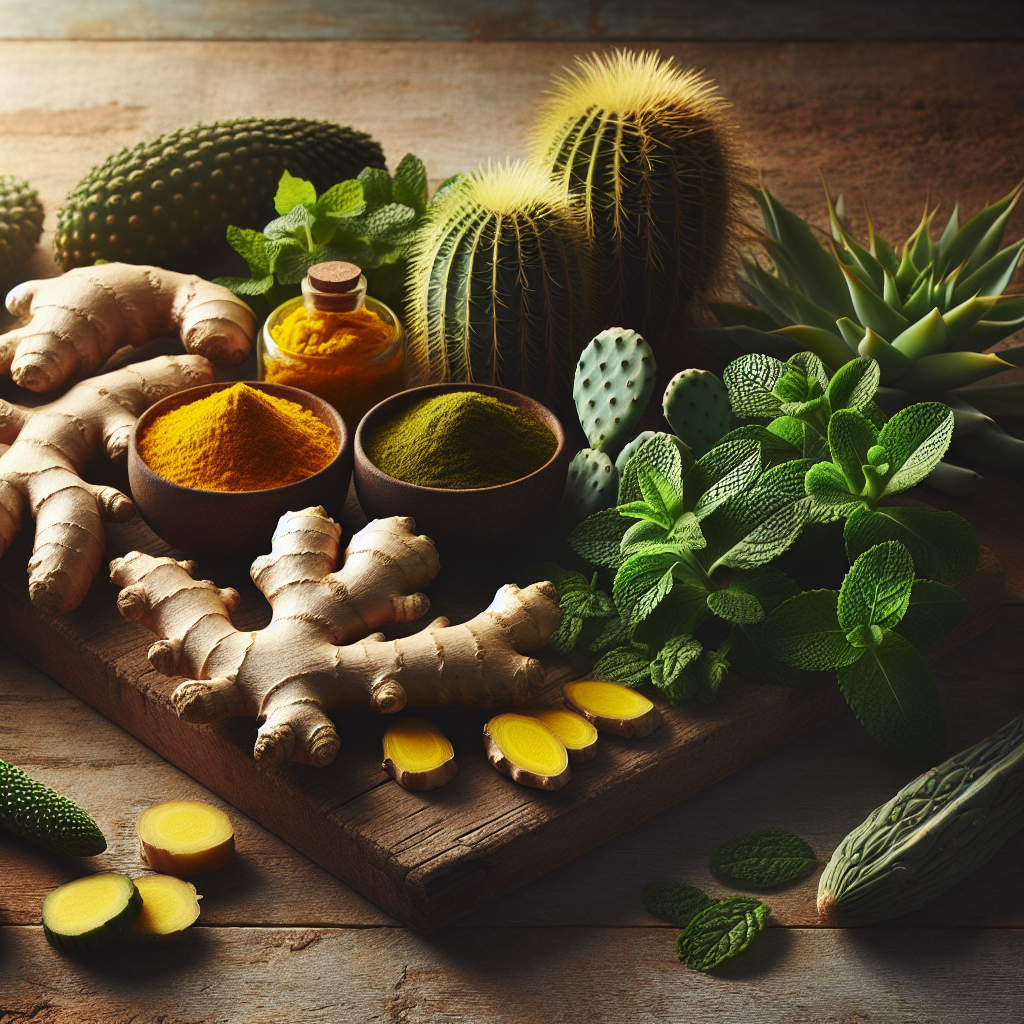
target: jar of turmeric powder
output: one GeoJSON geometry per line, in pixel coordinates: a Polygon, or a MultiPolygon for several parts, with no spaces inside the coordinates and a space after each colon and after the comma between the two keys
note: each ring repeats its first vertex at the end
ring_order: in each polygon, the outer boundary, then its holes
{"type": "Polygon", "coordinates": [[[368,295],[355,310],[339,312],[310,309],[300,296],[281,304],[270,316],[263,327],[258,348],[258,375],[260,380],[302,388],[326,400],[340,412],[352,430],[366,412],[385,398],[403,389],[405,380],[405,337],[401,322],[390,308],[368,295]]]}

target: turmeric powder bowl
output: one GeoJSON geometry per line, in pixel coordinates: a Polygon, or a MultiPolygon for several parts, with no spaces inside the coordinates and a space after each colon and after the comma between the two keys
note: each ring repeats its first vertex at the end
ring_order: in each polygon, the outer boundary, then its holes
{"type": "Polygon", "coordinates": [[[286,512],[320,505],[336,520],[341,514],[351,477],[351,439],[343,418],[329,403],[298,388],[252,381],[212,383],[172,394],[155,403],[136,423],[128,450],[128,474],[132,498],[143,520],[161,539],[187,554],[221,558],[250,557],[267,552],[279,517],[286,512]],[[155,434],[154,425],[169,416],[212,398],[221,414],[224,408],[256,410],[246,428],[256,440],[248,444],[244,430],[233,431],[230,417],[211,432],[206,451],[198,454],[212,463],[223,459],[221,448],[234,442],[245,461],[237,485],[258,489],[222,489],[186,485],[156,470],[146,461],[147,437],[155,434]],[[279,444],[258,444],[259,432],[274,429],[261,396],[289,403],[305,423],[310,415],[320,443],[326,439],[330,447],[323,459],[295,471],[289,452],[279,444]],[[241,389],[241,402],[216,401],[232,396],[241,389]],[[260,485],[277,480],[291,480],[278,486],[260,485]],[[297,476],[320,464],[316,470],[295,480],[297,476]]]}
{"type": "MultiPolygon", "coordinates": [[[[563,428],[557,417],[544,406],[523,394],[488,385],[450,383],[429,385],[404,391],[381,402],[366,414],[356,430],[353,449],[355,490],[364,514],[370,519],[397,515],[412,516],[418,531],[432,537],[445,551],[503,549],[541,531],[553,531],[568,472],[569,454],[563,428]],[[374,441],[382,431],[426,400],[466,392],[487,396],[513,408],[551,433],[551,453],[538,467],[517,478],[489,486],[461,487],[426,486],[397,478],[381,469],[370,455],[379,447],[374,441]]],[[[494,459],[505,461],[506,452],[493,452],[494,459]]],[[[452,462],[465,453],[452,452],[452,462]]]]}

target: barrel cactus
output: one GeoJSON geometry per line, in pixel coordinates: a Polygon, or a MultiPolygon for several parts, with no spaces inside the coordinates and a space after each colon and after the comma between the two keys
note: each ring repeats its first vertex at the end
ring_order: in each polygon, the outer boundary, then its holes
{"type": "Polygon", "coordinates": [[[5,280],[23,269],[41,235],[43,222],[43,209],[37,193],[28,182],[17,177],[8,175],[0,175],[0,280],[5,280]]]}
{"type": "Polygon", "coordinates": [[[433,199],[410,260],[408,325],[409,365],[413,378],[423,381],[471,381],[509,387],[558,407],[568,404],[572,366],[592,331],[594,293],[589,249],[581,212],[573,207],[543,172],[520,162],[489,166],[454,180],[433,199]]]}
{"type": "MultiPolygon", "coordinates": [[[[993,416],[1024,416],[1024,383],[972,386],[1024,360],[1024,345],[993,352],[984,351],[1024,327],[1024,295],[1004,295],[1024,251],[1024,239],[1002,248],[1006,223],[1023,190],[1019,187],[960,226],[959,208],[955,208],[937,242],[930,236],[936,209],[926,209],[917,228],[897,253],[869,223],[869,243],[858,242],[844,220],[841,199],[835,205],[826,192],[832,237],[828,250],[820,244],[808,224],[763,188],[751,188],[765,223],[759,240],[775,267],[768,270],[753,256],[744,256],[738,284],[752,306],[722,302],[713,306],[723,328],[697,332],[699,339],[726,356],[759,351],[782,358],[803,348],[815,352],[832,371],[861,354],[877,360],[883,385],[876,398],[889,414],[918,401],[939,400],[952,406],[956,422],[952,452],[1001,469],[1024,470],[1024,442],[1000,429],[993,416]]],[[[952,492],[966,491],[977,474],[942,463],[928,481],[952,492]]]]}
{"type": "Polygon", "coordinates": [[[726,106],[713,83],[695,71],[683,71],[657,54],[619,51],[578,60],[576,69],[560,80],[533,128],[532,146],[536,162],[550,173],[564,195],[573,195],[583,209],[601,270],[605,323],[625,323],[640,331],[652,346],[662,371],[669,374],[685,365],[680,322],[690,308],[708,294],[725,263],[733,194],[733,155],[726,106]]]}

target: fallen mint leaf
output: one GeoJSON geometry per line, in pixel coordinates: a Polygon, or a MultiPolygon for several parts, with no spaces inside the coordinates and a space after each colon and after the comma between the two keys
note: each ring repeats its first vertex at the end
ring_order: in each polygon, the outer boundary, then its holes
{"type": "Polygon", "coordinates": [[[742,952],[764,928],[770,912],[768,905],[752,897],[733,897],[713,904],[696,915],[677,939],[678,958],[694,970],[709,971],[742,952]]]}
{"type": "Polygon", "coordinates": [[[711,854],[710,865],[712,872],[739,884],[760,889],[773,889],[790,885],[806,875],[818,863],[813,850],[804,840],[792,833],[780,830],[769,830],[760,832],[744,834],[721,845],[711,854]]]}
{"type": "Polygon", "coordinates": [[[717,902],[698,888],[686,884],[671,882],[655,882],[645,886],[643,892],[644,907],[655,917],[669,922],[680,928],[685,929],[694,916],[717,902]]]}

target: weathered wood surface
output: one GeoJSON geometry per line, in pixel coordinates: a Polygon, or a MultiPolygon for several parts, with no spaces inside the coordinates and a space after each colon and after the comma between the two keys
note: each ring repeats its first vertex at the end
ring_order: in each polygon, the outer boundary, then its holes
{"type": "Polygon", "coordinates": [[[201,0],[91,0],[85,7],[75,0],[50,0],[40,5],[4,0],[0,3],[0,38],[130,39],[195,39],[444,40],[581,40],[654,41],[731,39],[946,40],[1022,38],[1024,21],[1014,0],[985,0],[969,5],[952,0],[819,0],[763,0],[755,5],[743,0],[591,0],[429,0],[345,0],[249,0],[244,4],[212,5],[201,0]]]}

